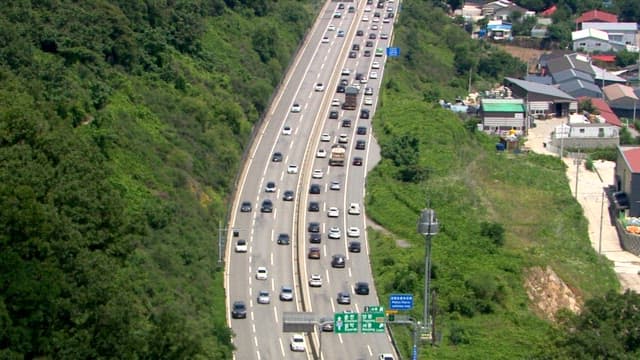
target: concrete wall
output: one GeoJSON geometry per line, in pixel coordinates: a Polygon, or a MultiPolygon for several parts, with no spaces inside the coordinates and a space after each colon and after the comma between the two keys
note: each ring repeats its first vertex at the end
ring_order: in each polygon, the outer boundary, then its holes
{"type": "Polygon", "coordinates": [[[605,40],[591,38],[582,39],[573,41],[573,50],[577,51],[581,50],[585,52],[592,52],[596,51],[605,52],[611,50],[611,45],[605,40]]]}
{"type": "Polygon", "coordinates": [[[597,137],[593,138],[581,137],[568,137],[561,141],[559,138],[552,137],[550,146],[557,148],[563,147],[565,151],[568,149],[582,148],[583,149],[591,149],[600,147],[603,148],[615,148],[619,143],[619,137],[611,138],[601,138],[597,137]]]}

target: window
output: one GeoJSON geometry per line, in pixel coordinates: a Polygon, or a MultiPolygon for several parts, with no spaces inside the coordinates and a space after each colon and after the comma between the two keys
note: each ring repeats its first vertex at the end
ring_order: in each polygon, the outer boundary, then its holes
{"type": "Polygon", "coordinates": [[[604,137],[604,128],[599,128],[598,131],[598,137],[604,137]]]}
{"type": "Polygon", "coordinates": [[[580,128],[579,131],[579,133],[584,134],[585,133],[585,129],[584,128],[580,128]]]}
{"type": "Polygon", "coordinates": [[[586,43],[584,42],[582,42],[578,44],[580,45],[578,46],[582,47],[586,46],[586,43]]]}
{"type": "Polygon", "coordinates": [[[596,42],[595,45],[595,46],[599,46],[597,47],[601,46],[601,43],[600,42],[596,42]]]}

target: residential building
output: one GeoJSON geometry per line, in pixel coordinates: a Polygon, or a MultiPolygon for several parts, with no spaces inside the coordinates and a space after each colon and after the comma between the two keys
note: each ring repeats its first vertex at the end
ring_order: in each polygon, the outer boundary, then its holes
{"type": "Polygon", "coordinates": [[[640,93],[640,89],[635,89],[629,86],[618,84],[613,84],[604,87],[603,90],[605,98],[613,110],[618,116],[632,118],[636,117],[640,111],[640,101],[638,95],[640,93]]]}
{"type": "Polygon", "coordinates": [[[609,106],[606,101],[600,98],[579,97],[578,99],[580,103],[581,101],[589,100],[598,113],[597,116],[603,119],[607,123],[614,126],[621,127],[623,126],[622,122],[609,106]]]}
{"type": "Polygon", "coordinates": [[[618,146],[618,152],[615,169],[614,178],[614,183],[615,191],[625,193],[628,200],[627,216],[632,217],[636,217],[640,216],[640,147],[636,146],[618,146]]]}
{"type": "Polygon", "coordinates": [[[613,23],[607,22],[589,22],[582,25],[583,30],[596,29],[607,33],[609,42],[612,43],[617,43],[621,45],[630,45],[637,46],[638,36],[638,24],[634,22],[617,22],[613,23]]]}
{"type": "Polygon", "coordinates": [[[622,84],[626,84],[627,80],[613,73],[592,64],[591,66],[594,72],[594,76],[595,84],[602,88],[602,87],[613,84],[617,83],[622,84]]]}
{"type": "Polygon", "coordinates": [[[572,38],[573,50],[590,53],[597,52],[606,52],[612,50],[612,46],[609,42],[608,34],[601,30],[590,28],[572,32],[572,38]]]}
{"type": "Polygon", "coordinates": [[[530,125],[527,121],[526,110],[523,99],[481,99],[481,108],[482,124],[483,130],[495,133],[500,133],[504,131],[515,130],[526,134],[530,125]]]}
{"type": "Polygon", "coordinates": [[[595,74],[588,57],[575,53],[570,54],[566,54],[562,56],[556,57],[548,60],[546,64],[547,71],[550,75],[561,71],[569,69],[573,69],[592,75],[596,75],[595,74]]]}
{"type": "Polygon", "coordinates": [[[611,148],[619,145],[619,127],[606,123],[603,119],[594,115],[572,114],[569,117],[568,123],[557,126],[551,137],[551,144],[554,148],[577,149],[611,148]]]}
{"type": "Polygon", "coordinates": [[[487,29],[487,37],[493,40],[506,40],[511,39],[512,35],[512,26],[510,23],[506,23],[501,20],[492,20],[488,22],[486,29],[487,29]]]}
{"type": "Polygon", "coordinates": [[[566,81],[558,85],[559,89],[574,97],[579,97],[583,96],[592,97],[601,97],[602,95],[600,88],[591,81],[587,81],[575,78],[574,79],[566,81]]]}
{"type": "Polygon", "coordinates": [[[560,71],[551,74],[552,79],[554,84],[560,84],[564,82],[575,80],[582,80],[588,82],[594,82],[594,79],[592,75],[575,69],[573,68],[560,71]]]}
{"type": "Polygon", "coordinates": [[[524,78],[525,81],[534,82],[547,85],[552,85],[553,83],[553,78],[550,76],[529,75],[528,75],[524,78]]]}
{"type": "Polygon", "coordinates": [[[485,4],[482,8],[482,15],[491,19],[495,19],[510,20],[511,13],[517,12],[521,14],[522,16],[531,15],[528,10],[519,6],[513,2],[506,0],[498,0],[485,4]]]}
{"type": "Polygon", "coordinates": [[[548,18],[538,18],[536,24],[531,30],[530,35],[532,38],[536,38],[543,39],[548,37],[548,26],[552,24],[552,19],[548,18]]]}
{"type": "Polygon", "coordinates": [[[506,84],[511,90],[514,98],[524,99],[530,116],[536,118],[546,118],[555,116],[560,117],[568,116],[569,113],[576,112],[578,108],[576,98],[553,86],[508,77],[504,79],[506,84]]]}
{"type": "Polygon", "coordinates": [[[600,10],[591,10],[584,13],[575,20],[578,31],[583,28],[582,25],[589,22],[608,22],[613,23],[618,22],[617,15],[600,10]]]}

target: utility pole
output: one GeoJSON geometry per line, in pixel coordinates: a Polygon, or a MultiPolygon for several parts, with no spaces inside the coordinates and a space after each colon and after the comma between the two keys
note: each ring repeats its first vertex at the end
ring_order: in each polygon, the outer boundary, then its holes
{"type": "Polygon", "coordinates": [[[223,222],[219,221],[218,226],[218,264],[222,263],[223,254],[224,250],[224,242],[225,244],[224,237],[224,233],[225,235],[228,229],[222,227],[222,223],[223,222]]]}
{"type": "Polygon", "coordinates": [[[423,325],[423,333],[427,333],[429,328],[432,324],[429,316],[430,294],[431,255],[431,238],[437,234],[439,230],[439,224],[434,210],[432,209],[426,208],[422,210],[417,227],[418,233],[425,236],[425,263],[424,298],[423,325]]]}
{"type": "Polygon", "coordinates": [[[579,173],[579,169],[581,162],[581,155],[580,150],[579,148],[577,158],[575,159],[576,167],[576,174],[575,193],[575,197],[577,200],[578,196],[578,187],[579,173]]]}
{"type": "Polygon", "coordinates": [[[601,254],[602,242],[603,221],[603,213],[604,203],[605,193],[603,190],[601,200],[601,206],[600,223],[599,240],[598,253],[601,254]]]}

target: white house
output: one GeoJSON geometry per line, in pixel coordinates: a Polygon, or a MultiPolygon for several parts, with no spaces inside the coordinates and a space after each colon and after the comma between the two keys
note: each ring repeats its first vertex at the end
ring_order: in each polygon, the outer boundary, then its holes
{"type": "Polygon", "coordinates": [[[582,51],[590,53],[596,52],[606,52],[612,49],[607,33],[601,30],[591,28],[572,32],[573,51],[582,51]]]}
{"type": "Polygon", "coordinates": [[[551,139],[552,146],[557,148],[572,149],[580,148],[582,149],[593,148],[614,147],[619,144],[619,128],[606,122],[605,119],[599,116],[590,116],[588,119],[585,115],[579,114],[573,114],[569,116],[569,122],[556,127],[551,139]]]}
{"type": "Polygon", "coordinates": [[[638,26],[636,22],[587,22],[582,24],[582,29],[596,29],[607,33],[609,41],[613,43],[617,43],[623,45],[628,45],[637,46],[638,34],[638,26]]]}

